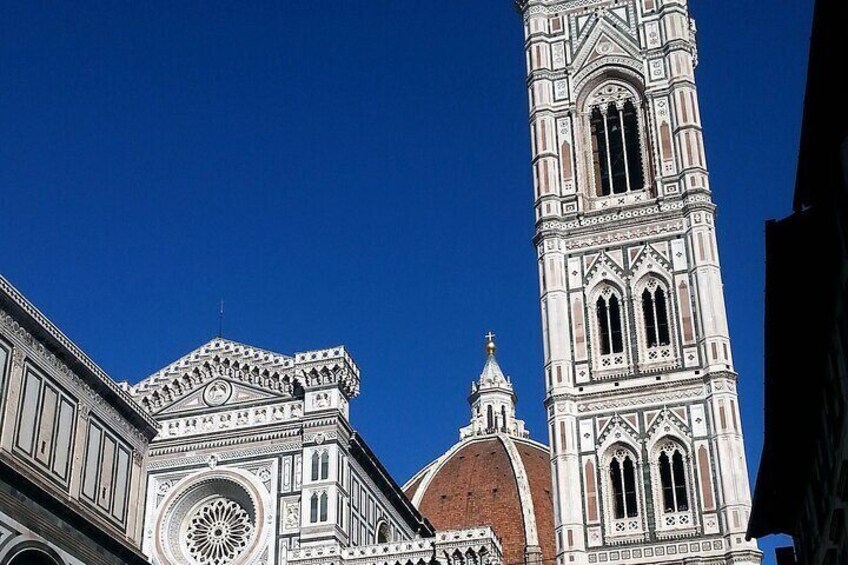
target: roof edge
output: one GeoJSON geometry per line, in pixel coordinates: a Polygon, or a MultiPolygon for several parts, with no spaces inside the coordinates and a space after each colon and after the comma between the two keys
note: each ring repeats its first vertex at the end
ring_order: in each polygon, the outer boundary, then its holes
{"type": "Polygon", "coordinates": [[[12,315],[20,318],[19,323],[23,322],[31,333],[39,333],[38,338],[55,354],[64,362],[69,364],[71,369],[80,374],[90,386],[112,403],[119,413],[150,439],[158,433],[159,424],[138,405],[127,392],[69,338],[45,315],[2,275],[0,275],[0,305],[4,305],[13,310],[12,315]]]}

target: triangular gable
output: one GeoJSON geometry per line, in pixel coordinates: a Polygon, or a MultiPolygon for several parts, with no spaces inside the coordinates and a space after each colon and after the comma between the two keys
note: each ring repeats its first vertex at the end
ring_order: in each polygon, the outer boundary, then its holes
{"type": "Polygon", "coordinates": [[[641,252],[631,266],[631,275],[634,280],[638,280],[643,276],[651,272],[655,272],[667,276],[671,273],[671,263],[667,255],[665,257],[652,246],[648,244],[641,252]]]}
{"type": "Polygon", "coordinates": [[[246,385],[227,379],[218,378],[207,384],[201,389],[195,391],[169,405],[154,411],[155,416],[168,416],[217,408],[223,406],[227,407],[255,403],[270,400],[286,398],[286,394],[276,393],[246,385]]]}
{"type": "MultiPolygon", "coordinates": [[[[631,423],[630,418],[626,419],[616,414],[611,420],[604,430],[600,433],[597,440],[597,445],[602,452],[607,446],[620,442],[629,443],[635,446],[639,441],[639,434],[636,426],[631,423]]],[[[635,421],[635,417],[631,420],[635,421]]]]}
{"type": "Polygon", "coordinates": [[[624,32],[621,28],[628,26],[617,25],[607,12],[605,17],[598,16],[594,24],[589,24],[586,28],[591,30],[575,51],[573,68],[576,74],[586,66],[605,57],[629,58],[635,60],[639,60],[639,47],[637,39],[624,32]]]}
{"type": "Polygon", "coordinates": [[[602,280],[607,280],[612,281],[624,288],[625,274],[623,268],[614,261],[604,252],[592,265],[589,269],[586,270],[585,281],[587,285],[592,286],[602,280]]]}
{"type": "Polygon", "coordinates": [[[662,437],[670,435],[682,439],[691,437],[691,433],[690,429],[686,423],[685,418],[681,419],[675,411],[663,408],[648,428],[646,435],[651,438],[652,444],[662,437]]]}
{"type": "Polygon", "coordinates": [[[179,406],[179,410],[193,410],[201,408],[204,401],[198,398],[213,381],[227,382],[236,396],[232,397],[242,403],[261,399],[263,393],[267,398],[291,396],[295,388],[300,386],[300,377],[294,373],[295,359],[287,356],[223,339],[215,339],[188,354],[135,385],[130,391],[133,397],[150,413],[160,413],[167,410],[171,413],[179,406]]]}

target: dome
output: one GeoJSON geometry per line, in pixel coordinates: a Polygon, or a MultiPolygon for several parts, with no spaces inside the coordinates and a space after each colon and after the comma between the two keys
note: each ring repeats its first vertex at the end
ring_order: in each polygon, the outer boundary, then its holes
{"type": "Polygon", "coordinates": [[[543,561],[549,563],[555,562],[554,518],[549,447],[530,439],[522,421],[515,419],[515,395],[510,381],[503,374],[494,356],[494,347],[489,337],[487,362],[479,378],[472,386],[472,393],[469,399],[472,409],[471,424],[460,431],[461,440],[443,455],[416,474],[404,487],[405,493],[438,530],[453,530],[489,525],[501,539],[504,551],[504,562],[510,564],[543,561]]]}

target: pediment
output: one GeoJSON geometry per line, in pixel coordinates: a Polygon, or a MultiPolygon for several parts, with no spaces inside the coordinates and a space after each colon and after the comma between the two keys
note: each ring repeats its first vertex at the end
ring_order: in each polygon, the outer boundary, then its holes
{"type": "Polygon", "coordinates": [[[691,437],[691,431],[686,422],[686,411],[681,407],[673,409],[664,408],[653,415],[648,425],[646,434],[651,440],[651,444],[655,443],[663,437],[672,436],[682,439],[691,437]]]}
{"type": "MultiPolygon", "coordinates": [[[[612,255],[604,252],[585,270],[586,274],[583,280],[587,286],[592,287],[604,280],[614,282],[623,288],[626,276],[623,267],[615,261],[612,255]]],[[[624,260],[620,254],[615,257],[624,260]]]]}
{"type": "Polygon", "coordinates": [[[154,416],[169,416],[225,407],[254,404],[260,402],[279,399],[283,400],[291,396],[286,394],[253,387],[229,379],[217,378],[202,387],[186,395],[178,400],[155,411],[154,416]]]}
{"type": "Polygon", "coordinates": [[[295,360],[291,357],[223,339],[216,339],[198,348],[145,379],[130,389],[131,395],[150,413],[155,414],[197,410],[210,404],[202,396],[213,382],[228,383],[232,393],[225,401],[242,403],[258,401],[267,398],[286,398],[294,396],[301,387],[301,378],[295,374],[295,360]]]}
{"type": "Polygon", "coordinates": [[[640,57],[640,49],[636,38],[631,36],[627,27],[614,20],[610,14],[606,16],[597,18],[594,24],[587,24],[589,30],[585,39],[575,52],[573,68],[576,75],[585,68],[604,59],[619,61],[626,59],[638,61],[640,57]]]}

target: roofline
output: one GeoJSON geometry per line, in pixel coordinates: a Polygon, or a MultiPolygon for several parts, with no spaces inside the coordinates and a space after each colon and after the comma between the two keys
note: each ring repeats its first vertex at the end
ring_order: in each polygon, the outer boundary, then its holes
{"type": "Polygon", "coordinates": [[[406,519],[416,526],[416,533],[424,537],[434,537],[436,530],[426,517],[413,504],[357,431],[353,431],[350,438],[351,453],[357,461],[369,474],[374,473],[372,478],[383,493],[395,502],[399,503],[400,509],[407,514],[406,519]]]}
{"type": "Polygon", "coordinates": [[[159,424],[137,404],[128,393],[124,390],[14,286],[0,274],[0,305],[9,310],[10,315],[14,318],[75,372],[81,376],[95,391],[109,401],[114,408],[150,440],[158,433],[159,424]]]}
{"type": "Polygon", "coordinates": [[[426,492],[430,485],[430,478],[439,472],[446,462],[465,446],[477,441],[496,439],[503,437],[507,437],[517,442],[522,442],[535,448],[540,449],[549,454],[550,450],[548,446],[530,438],[522,438],[506,434],[494,433],[496,434],[475,435],[461,439],[440,456],[429,463],[411,477],[404,485],[404,490],[412,485],[420,479],[420,483],[413,493],[408,493],[412,500],[422,500],[426,492]]]}

